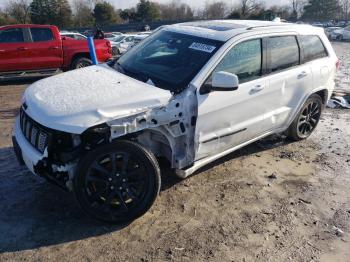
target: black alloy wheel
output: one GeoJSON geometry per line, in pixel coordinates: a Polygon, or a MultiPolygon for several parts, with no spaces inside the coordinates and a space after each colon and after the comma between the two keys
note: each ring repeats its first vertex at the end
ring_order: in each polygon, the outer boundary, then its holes
{"type": "Polygon", "coordinates": [[[323,106],[322,100],[320,96],[316,94],[314,94],[309,97],[297,116],[289,128],[287,132],[287,136],[292,139],[297,141],[305,139],[310,136],[317,126],[321,117],[323,106]]]}
{"type": "Polygon", "coordinates": [[[160,189],[160,170],[157,161],[152,153],[136,143],[128,141],[118,141],[100,147],[89,152],[80,162],[74,181],[74,188],[77,199],[84,211],[95,218],[108,222],[117,223],[123,223],[130,222],[143,214],[149,210],[156,198],[160,189]]]}

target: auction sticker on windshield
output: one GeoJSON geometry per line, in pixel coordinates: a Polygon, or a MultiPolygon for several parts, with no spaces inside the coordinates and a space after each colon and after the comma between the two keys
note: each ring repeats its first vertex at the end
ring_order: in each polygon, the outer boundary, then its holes
{"type": "Polygon", "coordinates": [[[215,49],[217,47],[213,46],[200,43],[193,42],[190,46],[189,48],[196,50],[205,52],[210,53],[212,53],[215,49]]]}

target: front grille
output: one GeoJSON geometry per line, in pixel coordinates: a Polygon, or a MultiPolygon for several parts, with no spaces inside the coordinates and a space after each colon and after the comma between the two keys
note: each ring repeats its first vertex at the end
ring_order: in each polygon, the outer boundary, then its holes
{"type": "Polygon", "coordinates": [[[21,108],[20,113],[20,124],[21,130],[23,134],[26,138],[29,143],[39,151],[39,152],[44,153],[45,149],[48,145],[50,136],[50,133],[46,130],[38,123],[36,122],[27,115],[23,109],[24,108],[21,108]]]}

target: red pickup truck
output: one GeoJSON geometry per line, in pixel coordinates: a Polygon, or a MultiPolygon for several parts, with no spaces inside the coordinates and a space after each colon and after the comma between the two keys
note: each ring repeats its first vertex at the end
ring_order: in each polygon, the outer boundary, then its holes
{"type": "MultiPolygon", "coordinates": [[[[54,71],[58,69],[66,70],[84,67],[92,64],[90,58],[88,44],[86,40],[76,40],[66,37],[61,37],[57,27],[48,25],[10,25],[0,27],[0,76],[20,73],[45,72],[54,71]]],[[[112,57],[112,50],[109,40],[94,40],[97,57],[100,62],[104,62],[112,57]]]]}

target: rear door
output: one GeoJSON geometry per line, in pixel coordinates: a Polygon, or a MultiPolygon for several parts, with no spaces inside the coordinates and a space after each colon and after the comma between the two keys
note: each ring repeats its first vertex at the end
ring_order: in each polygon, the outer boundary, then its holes
{"type": "Polygon", "coordinates": [[[303,47],[303,63],[312,70],[313,79],[312,83],[309,88],[310,90],[318,88],[327,88],[329,81],[333,81],[333,77],[330,73],[334,64],[329,62],[329,55],[326,50],[321,40],[318,36],[314,35],[304,35],[299,37],[301,44],[303,47]]]}
{"type": "Polygon", "coordinates": [[[266,118],[267,130],[273,130],[284,127],[288,122],[294,113],[294,109],[298,107],[298,105],[310,88],[312,88],[312,73],[309,66],[301,64],[301,50],[296,35],[284,35],[280,36],[272,36],[265,39],[267,47],[268,58],[267,61],[267,71],[268,75],[266,76],[267,84],[267,89],[268,95],[265,101],[266,118]]]}
{"type": "Polygon", "coordinates": [[[60,68],[63,63],[63,54],[61,45],[61,41],[60,37],[54,34],[51,28],[45,27],[30,27],[29,30],[31,37],[32,41],[30,44],[30,58],[27,62],[32,64],[35,63],[35,69],[53,69],[60,68]]]}
{"type": "Polygon", "coordinates": [[[0,72],[19,71],[24,70],[26,66],[25,65],[25,58],[23,55],[28,48],[22,28],[14,28],[10,27],[12,28],[7,28],[0,30],[0,72]]]}

